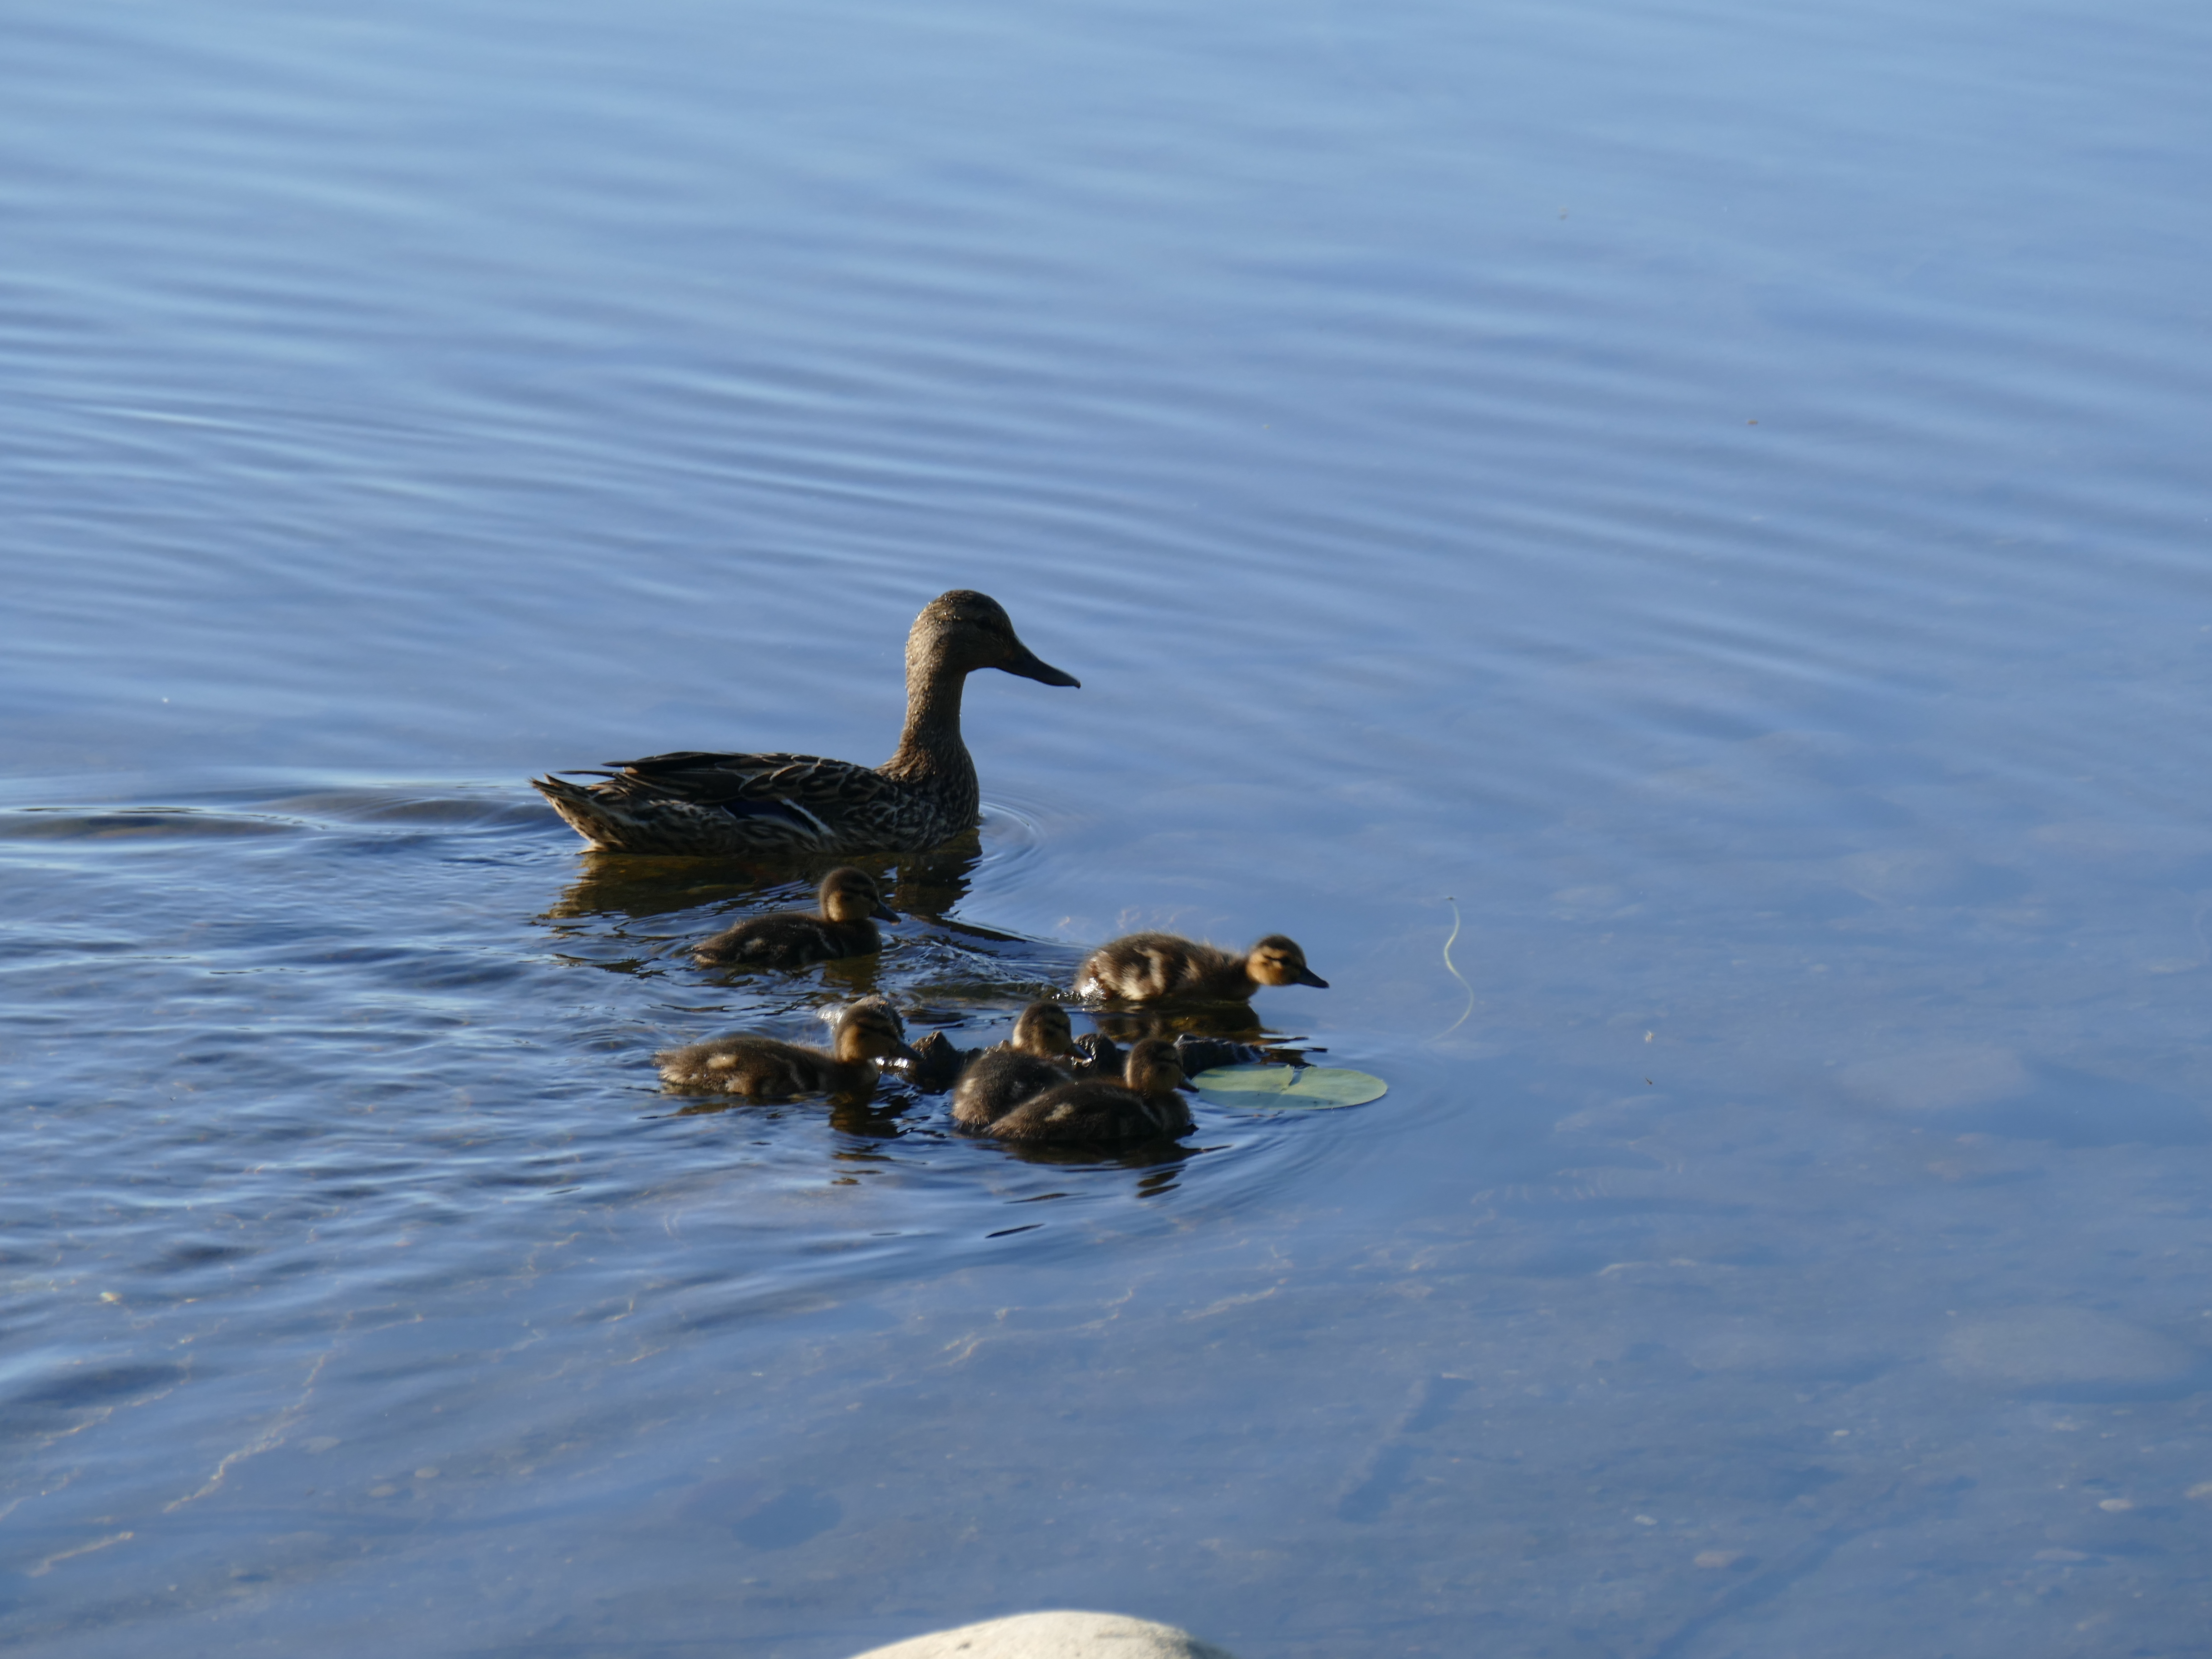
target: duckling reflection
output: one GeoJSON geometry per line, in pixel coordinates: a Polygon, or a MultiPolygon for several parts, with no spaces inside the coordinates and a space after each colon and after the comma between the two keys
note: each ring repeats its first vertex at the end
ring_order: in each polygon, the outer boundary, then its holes
{"type": "Polygon", "coordinates": [[[1187,1086],[1172,1044],[1150,1038],[1135,1045],[1128,1054],[1123,1082],[1066,1081],[1031,1095],[987,1123],[971,1126],[975,1133],[1008,1140],[1060,1145],[1123,1142],[1175,1137],[1188,1132],[1194,1125],[1177,1091],[1187,1086]]]}
{"type": "Polygon", "coordinates": [[[879,1080],[879,1061],[894,1059],[914,1060],[898,1013],[885,1001],[872,1000],[848,1005],[836,1018],[831,1052],[749,1034],[735,1034],[664,1052],[655,1057],[665,1085],[684,1092],[727,1094],[755,1101],[781,1101],[802,1095],[825,1094],[839,1100],[862,1100],[873,1093],[879,1080]]]}
{"type": "Polygon", "coordinates": [[[646,921],[702,905],[758,895],[761,890],[792,880],[795,872],[762,861],[696,859],[671,860],[587,852],[577,857],[577,875],[540,919],[556,923],[605,917],[646,921]]]}
{"type": "Polygon", "coordinates": [[[702,942],[693,953],[699,965],[783,969],[878,953],[882,942],[875,921],[896,921],[898,915],[883,901],[875,878],[865,871],[848,865],[833,869],[822,879],[818,890],[818,914],[788,911],[748,918],[702,942]]]}
{"type": "Polygon", "coordinates": [[[1303,951],[1294,941],[1280,934],[1264,937],[1242,955],[1164,933],[1147,932],[1121,937],[1094,951],[1079,968],[1074,988],[1078,996],[1135,1003],[1249,1000],[1261,987],[1300,984],[1327,989],[1328,982],[1309,969],[1303,951]]]}
{"type": "Polygon", "coordinates": [[[1126,1044],[1152,1037],[1179,1042],[1186,1036],[1203,1035],[1249,1044],[1267,1042],[1269,1034],[1258,1015],[1247,1002],[1229,1001],[1204,1004],[1098,1009],[1091,1014],[1102,1039],[1126,1044]]]}
{"type": "Polygon", "coordinates": [[[1030,1165],[1096,1170],[1112,1168],[1151,1171],[1139,1179],[1133,1190],[1135,1196],[1146,1199],[1172,1191],[1177,1187],[1182,1164],[1216,1148],[1188,1146],[1174,1139],[1157,1138],[1128,1141],[1060,1144],[1017,1140],[995,1140],[995,1146],[1013,1159],[1030,1165]]]}
{"type": "MultiPolygon", "coordinates": [[[[899,1091],[877,1094],[860,1100],[838,1097],[829,1101],[829,1126],[840,1133],[868,1142],[886,1143],[902,1139],[912,1128],[905,1115],[915,1104],[911,1097],[899,1091]]],[[[835,1163],[884,1162],[879,1152],[842,1150],[832,1154],[835,1163]]],[[[679,1114],[730,1109],[726,1102],[687,1107],[679,1114]]],[[[832,1184],[856,1184],[850,1173],[836,1178],[832,1184]]]]}

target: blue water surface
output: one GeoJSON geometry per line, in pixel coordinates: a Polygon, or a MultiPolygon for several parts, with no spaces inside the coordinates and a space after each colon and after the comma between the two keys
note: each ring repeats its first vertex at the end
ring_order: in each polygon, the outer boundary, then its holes
{"type": "Polygon", "coordinates": [[[2197,1655],[2212,1603],[2212,733],[2210,15],[2190,4],[1257,3],[285,3],[21,4],[0,52],[0,1632],[27,1655],[844,1656],[930,1628],[1045,1606],[1101,1607],[1184,1624],[1249,1658],[2197,1655]],[[1371,1106],[1267,1117],[1205,1108],[1183,1152],[1052,1163],[951,1135],[941,1097],[687,1114],[655,1084],[654,1049],[738,1027],[811,1036],[820,1011],[872,988],[963,1043],[985,1040],[1095,942],[1134,927],[1297,937],[1332,988],[1262,993],[1268,1027],[1390,1082],[1371,1106]],[[967,712],[988,807],[976,846],[895,871],[909,912],[879,965],[734,980],[693,967],[688,944],[805,885],[712,865],[593,859],[524,785],[530,772],[686,746],[889,754],[912,615],[945,586],[988,590],[1080,691],[979,676],[967,712]]]}

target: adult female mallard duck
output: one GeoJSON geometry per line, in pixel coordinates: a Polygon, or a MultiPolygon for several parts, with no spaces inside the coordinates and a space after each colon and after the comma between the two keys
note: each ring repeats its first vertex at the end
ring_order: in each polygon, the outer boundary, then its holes
{"type": "Polygon", "coordinates": [[[1073,1080],[1079,1054],[1066,1011],[1053,1004],[1036,1001],[1028,1006],[1018,1018],[1011,1042],[966,1055],[953,1092],[952,1117],[956,1123],[975,1129],[989,1125],[1030,1096],[1073,1080]]]}
{"type": "Polygon", "coordinates": [[[860,868],[842,866],[826,873],[818,888],[819,913],[778,912],[747,919],[702,942],[694,951],[694,959],[702,966],[787,968],[878,952],[882,941],[872,918],[895,922],[899,917],[881,898],[876,879],[860,868]]]}
{"type": "Polygon", "coordinates": [[[1159,1039],[1145,1039],[1130,1048],[1121,1084],[1093,1080],[1066,1082],[1031,1095],[988,1123],[975,1126],[976,1133],[999,1139],[1038,1144],[1072,1144],[1128,1141],[1179,1136],[1194,1127],[1189,1111],[1176,1091],[1187,1086],[1173,1044],[1159,1039]]]}
{"type": "Polygon", "coordinates": [[[1284,935],[1267,935],[1242,955],[1164,933],[1149,932],[1124,936],[1095,950],[1078,969],[1074,988],[1079,997],[1136,1003],[1245,1000],[1261,987],[1300,984],[1327,989],[1328,982],[1310,970],[1301,947],[1284,935]]]}
{"type": "Polygon", "coordinates": [[[915,1058],[896,1010],[878,998],[851,1003],[836,1022],[832,1052],[751,1035],[732,1035],[656,1054],[663,1081],[672,1088],[691,1093],[725,1093],[754,1100],[784,1100],[809,1093],[863,1099],[876,1089],[882,1060],[915,1058]]]}
{"type": "Polygon", "coordinates": [[[975,826],[980,805],[976,775],[960,732],[959,714],[967,675],[990,667],[1055,686],[1078,686],[1077,678],[1041,660],[1018,638],[1003,607],[982,593],[957,589],[940,595],[919,613],[906,644],[908,712],[898,750],[878,768],[795,754],[680,751],[610,764],[597,783],[578,784],[550,775],[532,783],[595,849],[650,854],[852,854],[927,849],[975,826]]]}

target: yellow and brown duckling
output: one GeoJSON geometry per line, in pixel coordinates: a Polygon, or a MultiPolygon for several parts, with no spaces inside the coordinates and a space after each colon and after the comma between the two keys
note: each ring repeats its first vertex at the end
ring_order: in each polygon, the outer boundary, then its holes
{"type": "Polygon", "coordinates": [[[878,952],[882,940],[874,919],[895,922],[899,917],[882,898],[875,878],[861,869],[845,866],[828,872],[818,886],[819,913],[780,912],[750,918],[702,942],[693,952],[700,965],[782,969],[878,952]]]}
{"type": "Polygon", "coordinates": [[[873,1092],[879,1078],[878,1063],[890,1059],[914,1060],[897,1012],[878,998],[849,1004],[837,1017],[830,1051],[748,1034],[728,1036],[668,1051],[655,1056],[665,1085],[687,1092],[729,1094],[753,1100],[783,1100],[811,1094],[863,1097],[873,1092]]]}
{"type": "Polygon", "coordinates": [[[797,754],[681,751],[610,763],[588,784],[547,775],[532,783],[593,848],[635,854],[693,855],[855,854],[927,849],[975,827],[980,805],[976,775],[959,726],[963,694],[969,673],[993,668],[1052,686],[1076,687],[1076,678],[1042,660],[1018,638],[1005,610],[987,594],[955,589],[933,599],[915,618],[906,647],[907,713],[897,750],[878,767],[797,754]]]}
{"type": "Polygon", "coordinates": [[[1242,955],[1164,933],[1147,932],[1124,936],[1095,950],[1079,968],[1073,988],[1082,997],[1135,1003],[1248,1000],[1261,987],[1299,984],[1327,989],[1328,982],[1308,968],[1303,950],[1291,939],[1279,934],[1264,937],[1242,955]]]}
{"type": "Polygon", "coordinates": [[[1032,1094],[988,1123],[969,1126],[992,1138],[1036,1144],[1085,1144],[1124,1142],[1176,1137],[1194,1127],[1189,1111],[1176,1091],[1187,1086],[1173,1044],[1159,1039],[1146,1039],[1130,1048],[1121,1083],[1097,1080],[1066,1081],[1032,1094]]]}
{"type": "Polygon", "coordinates": [[[1032,1095],[1072,1080],[1079,1054],[1065,1009],[1041,1000],[1029,1005],[1018,1018],[1011,1041],[964,1056],[965,1062],[954,1089],[952,1115],[955,1123],[976,1129],[989,1125],[1032,1095]]]}

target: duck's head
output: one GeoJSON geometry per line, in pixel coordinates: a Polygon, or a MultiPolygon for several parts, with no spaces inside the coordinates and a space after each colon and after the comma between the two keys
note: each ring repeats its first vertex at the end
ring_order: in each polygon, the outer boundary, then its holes
{"type": "Polygon", "coordinates": [[[1299,984],[1327,989],[1329,982],[1310,970],[1300,945],[1284,935],[1271,935],[1260,939],[1247,955],[1246,971],[1256,984],[1266,986],[1299,984]]]}
{"type": "Polygon", "coordinates": [[[821,881],[818,894],[823,915],[836,922],[848,923],[872,916],[881,921],[897,921],[898,915],[883,900],[875,878],[856,867],[844,866],[829,872],[821,881]]]}
{"type": "Polygon", "coordinates": [[[1078,687],[1079,679],[1042,661],[1019,640],[1005,610],[988,595],[968,590],[952,590],[939,596],[919,614],[910,633],[906,653],[909,672],[949,667],[962,674],[990,667],[1054,686],[1078,687]]]}
{"type": "Polygon", "coordinates": [[[1125,1083],[1133,1091],[1147,1096],[1158,1096],[1191,1087],[1185,1077],[1175,1044],[1164,1039],[1150,1038],[1133,1044],[1125,1061],[1125,1083]]]}
{"type": "Polygon", "coordinates": [[[905,1060],[912,1062],[921,1058],[905,1041],[902,1020],[891,1005],[879,998],[872,998],[850,1004],[838,1017],[835,1030],[835,1051],[839,1060],[848,1064],[864,1060],[905,1060]]]}
{"type": "Polygon", "coordinates": [[[1042,1001],[1030,1003],[1019,1016],[1012,1033],[1012,1046],[1021,1052],[1045,1059],[1055,1058],[1070,1053],[1073,1048],[1072,1026],[1066,1011],[1055,1004],[1042,1001]]]}

